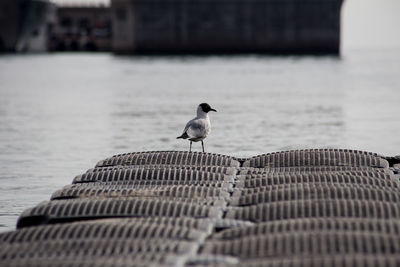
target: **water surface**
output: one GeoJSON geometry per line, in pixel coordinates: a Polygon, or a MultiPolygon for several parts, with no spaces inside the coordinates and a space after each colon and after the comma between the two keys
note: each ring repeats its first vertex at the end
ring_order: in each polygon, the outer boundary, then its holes
{"type": "MultiPolygon", "coordinates": [[[[186,122],[194,116],[196,107],[200,102],[209,102],[219,113],[211,114],[212,132],[205,142],[207,151],[243,157],[279,150],[325,147],[361,149],[388,155],[400,154],[400,122],[399,118],[400,90],[400,50],[353,50],[340,57],[270,57],[266,56],[204,57],[125,57],[108,54],[57,54],[1,56],[0,64],[0,231],[13,230],[20,212],[50,198],[51,193],[70,183],[74,176],[87,170],[99,160],[117,153],[150,150],[187,150],[189,145],[187,141],[175,139],[181,132],[186,122]]],[[[194,150],[201,150],[201,144],[194,144],[194,150]]]]}

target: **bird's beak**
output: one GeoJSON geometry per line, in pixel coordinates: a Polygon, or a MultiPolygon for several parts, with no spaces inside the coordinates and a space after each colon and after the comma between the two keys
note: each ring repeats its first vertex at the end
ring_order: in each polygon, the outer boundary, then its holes
{"type": "Polygon", "coordinates": [[[217,110],[211,108],[210,111],[218,112],[217,111],[217,110]]]}

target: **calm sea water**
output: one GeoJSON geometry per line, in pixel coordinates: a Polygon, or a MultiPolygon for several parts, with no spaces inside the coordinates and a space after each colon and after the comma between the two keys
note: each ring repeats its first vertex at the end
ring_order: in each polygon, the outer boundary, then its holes
{"type": "MultiPolygon", "coordinates": [[[[206,141],[206,151],[244,157],[279,150],[327,147],[361,149],[388,155],[400,154],[400,50],[348,50],[341,58],[329,57],[272,57],[264,56],[204,57],[125,57],[108,54],[62,54],[1,56],[0,62],[0,231],[13,230],[20,212],[48,199],[53,192],[70,183],[74,176],[87,170],[99,160],[117,153],[150,150],[188,150],[188,142],[175,139],[181,132],[186,122],[194,116],[196,107],[201,102],[209,102],[219,112],[211,115],[213,131],[206,141]]],[[[201,144],[194,144],[194,150],[201,150],[201,144]]]]}

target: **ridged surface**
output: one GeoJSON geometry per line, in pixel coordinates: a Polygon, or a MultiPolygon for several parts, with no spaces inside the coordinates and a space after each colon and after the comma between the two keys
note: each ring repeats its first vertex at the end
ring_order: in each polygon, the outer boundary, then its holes
{"type": "Polygon", "coordinates": [[[271,190],[232,198],[230,204],[233,206],[241,206],[282,201],[305,200],[332,199],[347,199],[381,201],[398,203],[400,196],[399,191],[389,190],[383,190],[379,188],[349,187],[337,185],[329,185],[323,184],[319,186],[303,186],[300,183],[299,186],[293,186],[289,188],[271,190]]]}
{"type": "Polygon", "coordinates": [[[283,220],[260,223],[249,226],[235,227],[221,231],[213,235],[213,238],[218,239],[230,240],[253,236],[259,236],[282,233],[283,234],[299,232],[307,232],[311,233],[326,232],[359,232],[380,233],[397,236],[400,236],[400,220],[371,219],[367,218],[308,218],[304,219],[295,219],[283,220]]]}
{"type": "Polygon", "coordinates": [[[85,261],[85,259],[102,258],[117,258],[122,257],[129,262],[155,262],[162,263],[166,261],[168,257],[178,256],[178,255],[194,253],[197,249],[197,245],[190,242],[162,240],[109,240],[105,239],[97,240],[76,240],[71,239],[67,240],[57,240],[36,242],[34,246],[30,243],[3,244],[0,248],[0,257],[5,264],[10,261],[27,258],[32,260],[44,258],[51,259],[69,259],[85,261]]]}
{"type": "Polygon", "coordinates": [[[68,200],[61,200],[45,202],[33,208],[26,210],[20,217],[17,224],[17,228],[45,223],[49,223],[63,221],[71,221],[86,219],[91,219],[113,217],[138,217],[157,216],[178,217],[185,216],[198,218],[211,217],[218,217],[220,214],[216,208],[205,206],[179,202],[138,199],[131,198],[127,199],[118,198],[120,199],[90,199],[68,200]]]}
{"type": "Polygon", "coordinates": [[[119,223],[108,223],[104,221],[101,223],[96,223],[84,222],[64,224],[58,224],[35,227],[28,227],[12,232],[0,234],[0,242],[8,243],[39,242],[49,241],[72,240],[106,239],[112,241],[112,240],[133,239],[137,240],[142,239],[169,239],[184,240],[188,241],[193,240],[199,240],[205,237],[205,232],[197,229],[180,226],[164,225],[144,223],[139,224],[133,220],[125,222],[121,219],[119,223]]]}
{"type": "Polygon", "coordinates": [[[352,253],[379,254],[390,254],[395,255],[400,253],[400,235],[389,235],[381,233],[349,232],[326,232],[315,234],[312,232],[293,232],[288,234],[283,233],[258,236],[244,237],[240,239],[221,241],[206,241],[202,251],[203,253],[220,254],[235,256],[242,258],[284,257],[288,256],[327,255],[335,253],[340,254],[352,253]]]}
{"type": "Polygon", "coordinates": [[[266,177],[292,176],[305,176],[303,175],[322,176],[330,175],[339,176],[356,176],[369,177],[384,178],[388,179],[391,177],[393,177],[392,173],[388,172],[387,169],[378,169],[378,171],[372,170],[356,171],[337,171],[327,172],[323,171],[297,172],[270,172],[254,173],[250,173],[245,176],[249,178],[266,177]],[[385,171],[379,171],[380,170],[387,170],[385,171]]]}
{"type": "Polygon", "coordinates": [[[232,167],[239,167],[239,162],[233,158],[228,156],[216,154],[206,153],[193,152],[179,151],[154,151],[150,152],[139,152],[116,155],[110,158],[101,161],[96,164],[96,167],[102,167],[120,165],[157,165],[161,164],[176,165],[204,165],[232,167]]]}
{"type": "Polygon", "coordinates": [[[201,186],[161,186],[154,188],[145,189],[141,188],[138,189],[128,184],[109,184],[105,185],[103,184],[91,186],[89,185],[82,186],[81,184],[75,184],[67,186],[62,189],[57,191],[52,195],[51,199],[77,198],[100,197],[153,197],[176,198],[187,198],[191,199],[196,198],[208,198],[229,197],[227,191],[218,188],[201,186]]]}
{"type": "Polygon", "coordinates": [[[338,183],[332,183],[328,184],[324,183],[303,183],[305,184],[298,183],[293,184],[280,184],[268,186],[264,186],[248,188],[234,188],[232,195],[233,199],[242,196],[247,196],[254,195],[265,192],[270,191],[281,190],[295,188],[320,188],[331,187],[363,189],[363,188],[373,190],[378,190],[384,192],[388,191],[389,192],[399,193],[399,188],[395,187],[384,187],[365,184],[338,183]]]}
{"type": "Polygon", "coordinates": [[[286,185],[291,184],[318,183],[325,184],[331,184],[335,183],[342,184],[358,184],[374,186],[380,187],[399,188],[399,181],[395,180],[393,176],[388,174],[384,174],[380,177],[362,176],[333,173],[319,174],[310,173],[308,174],[287,174],[267,176],[247,177],[239,178],[238,187],[252,188],[256,187],[265,186],[270,186],[284,184],[286,185]]]}
{"type": "Polygon", "coordinates": [[[98,167],[86,170],[86,173],[94,172],[111,171],[119,170],[140,169],[153,169],[160,168],[164,167],[165,168],[196,171],[208,172],[224,174],[231,175],[236,172],[236,167],[213,166],[212,165],[208,166],[198,165],[176,165],[160,164],[158,165],[120,165],[105,167],[98,167]]]}
{"type": "Polygon", "coordinates": [[[295,257],[294,256],[278,258],[266,258],[247,260],[243,260],[236,264],[222,264],[210,265],[208,266],[229,267],[237,266],[256,267],[375,267],[379,266],[386,267],[396,267],[400,266],[400,256],[396,255],[378,255],[358,254],[351,253],[347,254],[339,254],[318,256],[314,255],[295,257]]]}
{"type": "Polygon", "coordinates": [[[196,171],[183,169],[160,167],[150,169],[140,168],[124,169],[96,172],[89,172],[78,176],[74,178],[73,183],[103,182],[112,182],[137,181],[177,181],[182,183],[205,182],[222,182],[228,180],[229,176],[221,174],[209,172],[196,171]]]}
{"type": "Polygon", "coordinates": [[[272,167],[286,167],[309,166],[340,166],[361,167],[365,167],[388,168],[388,162],[377,155],[377,154],[368,152],[343,149],[308,149],[306,150],[298,150],[277,152],[261,155],[251,158],[244,162],[243,167],[255,167],[259,168],[272,167]]]}
{"type": "Polygon", "coordinates": [[[302,218],[313,218],[322,217],[339,218],[343,217],[358,218],[367,218],[400,219],[400,205],[397,203],[391,203],[374,201],[356,200],[329,200],[321,199],[317,201],[310,200],[286,201],[260,204],[251,206],[233,208],[228,210],[225,217],[227,218],[243,220],[248,220],[254,222],[262,222],[276,220],[280,220],[302,218]]]}
{"type": "Polygon", "coordinates": [[[23,258],[14,258],[10,260],[6,260],[2,261],[2,267],[68,267],[133,267],[131,266],[140,267],[146,267],[150,266],[154,267],[169,266],[174,265],[172,264],[166,263],[165,256],[162,256],[152,261],[147,259],[141,259],[137,257],[136,259],[130,259],[118,257],[112,257],[97,257],[82,259],[66,258],[58,257],[48,258],[44,257],[40,258],[31,258],[27,257],[23,258]]]}
{"type": "Polygon", "coordinates": [[[334,172],[389,172],[389,170],[385,168],[362,167],[342,166],[298,166],[294,167],[281,167],[259,168],[249,167],[245,168],[241,168],[239,173],[240,175],[249,174],[256,174],[277,173],[313,173],[317,172],[321,173],[334,172]]]}
{"type": "Polygon", "coordinates": [[[349,267],[374,266],[383,267],[400,266],[400,189],[398,177],[393,173],[394,163],[374,153],[339,149],[313,149],[271,153],[240,160],[224,155],[167,151],[142,152],[117,155],[99,162],[96,167],[75,178],[73,183],[54,193],[51,201],[44,202],[24,212],[19,218],[17,231],[0,234],[0,266],[9,266],[111,267],[134,266],[216,266],[349,267]],[[239,167],[240,161],[245,167],[239,167]]]}
{"type": "MultiPolygon", "coordinates": [[[[112,185],[127,185],[137,189],[139,188],[146,189],[163,186],[177,186],[182,185],[195,186],[216,187],[225,188],[229,188],[232,186],[232,182],[226,181],[208,181],[186,180],[181,181],[177,180],[138,180],[134,181],[120,181],[116,182],[110,181],[112,182],[93,182],[93,186],[95,184],[100,186],[105,185],[103,186],[112,185]]],[[[79,185],[92,186],[88,183],[79,183],[79,185]]]]}
{"type": "Polygon", "coordinates": [[[146,217],[124,218],[113,218],[85,221],[82,223],[101,224],[132,224],[136,225],[138,224],[153,225],[170,226],[187,228],[196,229],[207,232],[209,232],[212,225],[212,221],[217,219],[213,218],[203,218],[179,217],[160,217],[146,217]]]}

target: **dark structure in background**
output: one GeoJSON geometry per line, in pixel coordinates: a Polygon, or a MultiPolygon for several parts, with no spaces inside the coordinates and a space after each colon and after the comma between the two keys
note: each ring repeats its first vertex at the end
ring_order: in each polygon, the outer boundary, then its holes
{"type": "Polygon", "coordinates": [[[47,42],[53,27],[56,21],[55,12],[56,8],[53,4],[46,0],[0,0],[0,52],[22,52],[26,51],[39,52],[47,51],[47,42]]]}
{"type": "Polygon", "coordinates": [[[25,1],[22,6],[23,14],[23,21],[16,49],[17,52],[44,52],[48,51],[48,41],[50,37],[55,26],[57,20],[56,15],[56,6],[47,0],[33,0],[29,1],[25,1]]]}
{"type": "Polygon", "coordinates": [[[111,29],[112,24],[111,19],[110,8],[106,7],[74,6],[76,7],[58,7],[58,24],[53,33],[50,43],[50,50],[61,51],[111,51],[111,38],[112,34],[111,29]]]}
{"type": "Polygon", "coordinates": [[[17,43],[19,34],[19,30],[21,26],[21,22],[20,20],[21,16],[20,1],[16,0],[2,0],[0,3],[0,52],[10,51],[14,51],[17,43]]]}
{"type": "Polygon", "coordinates": [[[114,25],[113,47],[115,52],[124,53],[249,53],[275,53],[284,54],[288,53],[303,54],[338,54],[340,47],[340,15],[342,0],[193,0],[111,0],[114,25]]]}
{"type": "Polygon", "coordinates": [[[56,6],[47,0],[0,0],[0,51],[18,52],[31,51],[113,51],[117,53],[156,53],[176,54],[181,53],[260,53],[283,54],[340,54],[340,14],[343,0],[166,0],[111,0],[111,7],[97,6],[56,6]]]}
{"type": "Polygon", "coordinates": [[[57,6],[47,0],[0,0],[0,52],[35,52],[58,51],[78,51],[83,50],[98,51],[111,51],[111,21],[110,8],[102,6],[83,6],[69,7],[57,6]]]}

